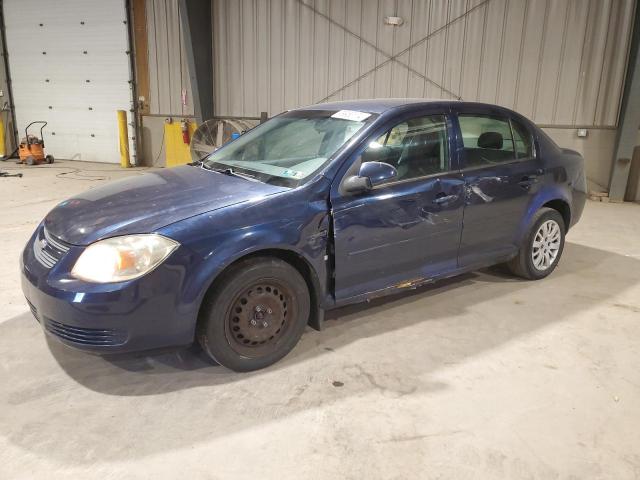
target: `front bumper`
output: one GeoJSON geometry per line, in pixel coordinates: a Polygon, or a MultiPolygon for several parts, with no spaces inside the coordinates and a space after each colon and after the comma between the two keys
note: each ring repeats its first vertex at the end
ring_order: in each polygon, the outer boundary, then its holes
{"type": "Polygon", "coordinates": [[[123,353],[186,345],[193,342],[199,302],[185,291],[189,266],[194,260],[193,256],[181,246],[160,266],[148,274],[135,280],[110,284],[93,284],[73,278],[68,274],[84,247],[69,246],[69,250],[50,268],[36,258],[34,243],[42,229],[40,225],[25,248],[21,257],[22,289],[32,312],[46,333],[65,344],[79,349],[96,353],[123,353]]]}

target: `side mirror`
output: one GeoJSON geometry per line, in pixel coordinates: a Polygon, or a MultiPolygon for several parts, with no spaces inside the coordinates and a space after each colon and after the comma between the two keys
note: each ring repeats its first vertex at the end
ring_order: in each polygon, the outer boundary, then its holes
{"type": "Polygon", "coordinates": [[[358,175],[350,176],[344,180],[343,187],[346,192],[353,193],[358,193],[369,190],[376,186],[386,183],[397,178],[397,170],[391,165],[386,163],[371,161],[362,163],[358,175]]]}
{"type": "Polygon", "coordinates": [[[398,174],[397,170],[392,165],[382,162],[372,161],[363,163],[360,168],[359,176],[369,178],[372,187],[374,187],[393,180],[397,178],[398,174]]]}

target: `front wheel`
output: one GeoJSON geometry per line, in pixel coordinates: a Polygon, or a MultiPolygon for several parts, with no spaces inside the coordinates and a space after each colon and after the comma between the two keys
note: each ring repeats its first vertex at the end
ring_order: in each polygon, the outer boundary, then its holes
{"type": "Polygon", "coordinates": [[[310,311],[310,297],[306,282],[300,273],[291,265],[277,258],[255,257],[240,262],[222,275],[205,300],[199,320],[197,338],[204,351],[216,362],[234,371],[251,371],[266,367],[278,361],[290,352],[297,343],[303,332],[308,320],[310,311]]]}
{"type": "Polygon", "coordinates": [[[533,280],[541,279],[549,275],[556,267],[563,252],[566,228],[563,218],[558,211],[546,207],[541,209],[534,215],[531,226],[524,238],[517,256],[507,263],[508,268],[516,275],[533,280]]]}

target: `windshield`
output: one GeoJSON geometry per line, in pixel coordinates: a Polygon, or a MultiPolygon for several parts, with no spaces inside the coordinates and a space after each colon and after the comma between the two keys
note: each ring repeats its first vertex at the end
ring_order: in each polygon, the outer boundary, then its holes
{"type": "Polygon", "coordinates": [[[207,157],[204,161],[205,168],[228,170],[271,184],[292,187],[298,186],[328,163],[332,156],[344,145],[366,124],[373,120],[374,115],[361,112],[343,110],[339,111],[317,111],[310,110],[288,112],[278,116],[244,134],[207,157]]]}

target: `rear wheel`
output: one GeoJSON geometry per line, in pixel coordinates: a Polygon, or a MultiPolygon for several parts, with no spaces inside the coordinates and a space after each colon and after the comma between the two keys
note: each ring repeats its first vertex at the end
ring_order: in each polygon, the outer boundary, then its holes
{"type": "Polygon", "coordinates": [[[46,155],[45,159],[46,161],[46,163],[50,164],[54,163],[54,159],[53,155],[46,155]]]}
{"type": "Polygon", "coordinates": [[[310,298],[305,280],[295,268],[280,259],[265,257],[256,257],[239,262],[219,279],[204,304],[198,326],[198,340],[205,352],[218,363],[234,371],[250,371],[266,367],[278,361],[290,352],[297,343],[308,321],[310,309],[310,298]]]}
{"type": "Polygon", "coordinates": [[[541,279],[547,276],[556,268],[563,251],[565,239],[565,226],[563,218],[560,213],[553,209],[544,207],[534,214],[532,224],[524,238],[517,256],[507,263],[507,267],[516,275],[533,280],[541,279]]]}
{"type": "Polygon", "coordinates": [[[35,159],[32,155],[28,155],[25,160],[26,164],[32,166],[36,164],[35,159]]]}

